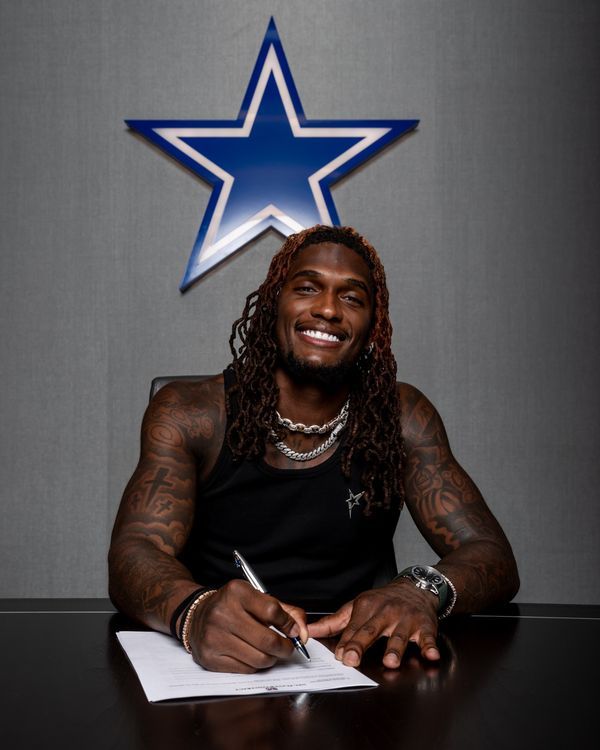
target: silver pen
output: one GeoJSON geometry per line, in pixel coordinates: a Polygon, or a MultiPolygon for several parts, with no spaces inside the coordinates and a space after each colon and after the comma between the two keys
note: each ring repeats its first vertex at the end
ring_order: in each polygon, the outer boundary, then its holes
{"type": "MultiPolygon", "coordinates": [[[[244,576],[254,589],[266,594],[267,592],[260,580],[240,553],[234,549],[233,556],[236,567],[240,568],[244,576]]],[[[303,655],[306,659],[310,661],[310,656],[306,648],[299,637],[288,636],[282,633],[272,626],[274,630],[281,635],[290,639],[297,651],[303,655]]]]}

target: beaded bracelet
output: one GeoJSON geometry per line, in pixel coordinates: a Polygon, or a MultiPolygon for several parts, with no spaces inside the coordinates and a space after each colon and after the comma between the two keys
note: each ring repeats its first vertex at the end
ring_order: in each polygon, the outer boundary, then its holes
{"type": "Polygon", "coordinates": [[[198,595],[207,590],[207,587],[199,587],[190,594],[179,603],[173,612],[170,622],[170,631],[172,636],[181,641],[181,637],[176,626],[180,616],[198,595]]]}
{"type": "Polygon", "coordinates": [[[186,613],[181,631],[181,640],[184,647],[189,654],[192,650],[189,641],[189,630],[191,625],[193,613],[194,613],[199,603],[204,599],[217,592],[215,588],[211,590],[205,591],[198,596],[192,603],[186,613]]]}

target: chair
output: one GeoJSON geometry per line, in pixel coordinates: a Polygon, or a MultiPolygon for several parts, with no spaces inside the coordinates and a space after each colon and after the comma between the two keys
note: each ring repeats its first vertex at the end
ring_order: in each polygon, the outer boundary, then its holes
{"type": "MultiPolygon", "coordinates": [[[[394,548],[392,544],[386,553],[383,561],[376,573],[373,583],[373,587],[382,586],[387,583],[398,574],[394,548]]],[[[186,376],[160,376],[156,377],[152,380],[150,392],[150,401],[160,389],[169,383],[175,381],[200,382],[207,379],[212,376],[204,375],[190,375],[186,376]]]]}

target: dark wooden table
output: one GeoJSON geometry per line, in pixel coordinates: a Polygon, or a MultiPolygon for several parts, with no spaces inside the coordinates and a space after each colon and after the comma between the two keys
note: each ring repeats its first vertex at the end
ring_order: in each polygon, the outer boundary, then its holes
{"type": "Polygon", "coordinates": [[[0,739],[4,748],[160,749],[201,748],[205,750],[317,750],[458,749],[595,748],[598,734],[600,607],[544,605],[513,605],[484,616],[454,618],[444,623],[441,640],[442,660],[438,667],[424,665],[414,654],[399,671],[384,670],[380,665],[381,649],[374,648],[362,669],[381,685],[377,689],[223,699],[201,699],[155,704],[149,703],[113,632],[118,629],[136,628],[103,600],[20,600],[0,600],[2,698],[0,739]]]}

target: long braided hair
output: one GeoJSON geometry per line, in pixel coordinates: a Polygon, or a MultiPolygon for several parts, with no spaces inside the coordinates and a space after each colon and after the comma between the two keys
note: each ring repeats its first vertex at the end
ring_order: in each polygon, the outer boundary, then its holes
{"type": "Polygon", "coordinates": [[[400,406],[396,384],[396,363],[391,348],[392,325],[389,318],[388,293],[384,269],[374,248],[352,228],[318,225],[288,237],[280,250],[272,259],[266,279],[259,288],[248,296],[241,317],[234,322],[229,343],[233,357],[232,366],[236,382],[227,393],[227,410],[232,415],[230,399],[235,399],[237,413],[228,430],[227,442],[236,459],[255,459],[263,456],[270,431],[277,428],[276,415],[278,392],[275,377],[278,355],[275,331],[277,315],[277,297],[297,253],[309,245],[324,243],[341,244],[357,252],[370,269],[374,299],[369,351],[361,355],[353,382],[346,436],[340,449],[343,475],[349,480],[353,460],[360,457],[364,467],[361,479],[368,516],[375,508],[402,507],[404,497],[402,477],[404,466],[404,455],[400,423],[400,406]]]}

